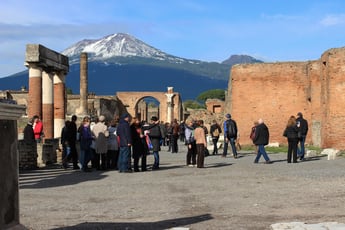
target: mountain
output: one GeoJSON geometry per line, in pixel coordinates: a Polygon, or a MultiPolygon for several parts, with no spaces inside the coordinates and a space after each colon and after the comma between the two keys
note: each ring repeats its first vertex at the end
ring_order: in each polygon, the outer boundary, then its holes
{"type": "MultiPolygon", "coordinates": [[[[66,86],[71,89],[74,93],[79,94],[79,77],[80,69],[79,62],[81,52],[88,52],[88,61],[89,91],[99,95],[114,95],[118,91],[165,91],[168,86],[174,87],[174,91],[179,92],[183,100],[190,99],[194,99],[202,92],[211,89],[226,89],[231,65],[245,62],[237,57],[237,61],[228,62],[234,55],[222,63],[212,62],[207,62],[182,58],[168,54],[149,45],[130,35],[121,33],[106,36],[100,39],[87,39],[80,41],[64,50],[62,53],[69,57],[70,67],[70,71],[66,77],[66,86]]],[[[0,90],[17,90],[24,86],[28,87],[28,71],[24,71],[4,78],[0,78],[0,90]]],[[[239,57],[244,55],[235,55],[239,57]]]]}
{"type": "Polygon", "coordinates": [[[222,62],[222,64],[233,66],[233,65],[241,63],[241,64],[246,63],[263,63],[263,61],[259,60],[247,55],[231,55],[229,58],[222,62]]]}

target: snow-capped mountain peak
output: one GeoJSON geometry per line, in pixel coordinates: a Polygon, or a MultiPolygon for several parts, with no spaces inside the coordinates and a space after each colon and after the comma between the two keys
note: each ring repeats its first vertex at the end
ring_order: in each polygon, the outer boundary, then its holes
{"type": "Polygon", "coordinates": [[[94,60],[105,60],[109,58],[123,56],[121,57],[135,56],[139,57],[152,58],[161,60],[168,59],[178,59],[180,62],[182,59],[169,55],[153,47],[152,47],[130,35],[122,33],[118,33],[109,35],[100,39],[90,40],[83,40],[73,45],[62,52],[62,53],[70,58],[70,62],[79,61],[79,57],[80,53],[85,52],[89,53],[89,59],[94,60]]]}

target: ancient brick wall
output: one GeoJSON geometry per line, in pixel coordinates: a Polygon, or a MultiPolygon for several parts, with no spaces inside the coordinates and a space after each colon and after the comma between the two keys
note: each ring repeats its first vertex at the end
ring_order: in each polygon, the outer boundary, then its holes
{"type": "Polygon", "coordinates": [[[331,49],[323,53],[321,60],[322,69],[321,82],[321,103],[322,119],[323,123],[321,128],[322,142],[322,146],[335,146],[341,149],[345,149],[345,145],[343,135],[345,131],[344,123],[345,121],[345,113],[344,109],[345,99],[345,47],[340,49],[331,49]]]}
{"type": "Polygon", "coordinates": [[[205,103],[206,107],[207,110],[214,113],[223,113],[224,109],[224,101],[217,99],[207,99],[205,103]]]}
{"type": "Polygon", "coordinates": [[[344,129],[340,124],[344,123],[345,113],[341,105],[345,103],[345,97],[343,93],[345,89],[344,79],[345,81],[345,48],[327,50],[322,56],[320,60],[304,62],[265,63],[237,65],[232,67],[229,83],[228,94],[225,109],[225,113],[230,112],[233,118],[237,121],[242,138],[241,137],[242,144],[250,144],[249,133],[254,121],[262,117],[270,130],[270,142],[288,143],[282,135],[288,119],[292,115],[296,116],[297,112],[302,112],[304,116],[309,122],[309,133],[307,139],[307,143],[323,147],[332,147],[344,149],[345,145],[341,140],[344,129]]]}

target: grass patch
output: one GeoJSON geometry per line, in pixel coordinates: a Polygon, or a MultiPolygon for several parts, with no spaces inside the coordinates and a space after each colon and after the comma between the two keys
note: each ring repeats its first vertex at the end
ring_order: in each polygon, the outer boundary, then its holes
{"type": "Polygon", "coordinates": [[[288,149],[288,147],[286,146],[281,146],[277,147],[268,147],[264,148],[266,149],[266,152],[271,153],[286,153],[288,149]]]}
{"type": "MultiPolygon", "coordinates": [[[[267,152],[272,154],[277,153],[287,153],[288,149],[288,146],[286,145],[282,145],[278,147],[269,147],[267,146],[265,147],[266,151],[267,152]]],[[[322,151],[323,149],[319,147],[313,146],[306,146],[305,148],[306,152],[308,150],[312,150],[316,151],[316,154],[319,155],[322,151]]],[[[241,150],[246,151],[255,151],[255,146],[253,145],[243,145],[241,150]]],[[[345,158],[345,150],[338,155],[340,156],[344,156],[345,158]]]]}

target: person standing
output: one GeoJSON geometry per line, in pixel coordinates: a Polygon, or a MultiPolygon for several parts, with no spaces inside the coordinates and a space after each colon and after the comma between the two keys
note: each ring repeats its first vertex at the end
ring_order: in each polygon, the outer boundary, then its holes
{"type": "Polygon", "coordinates": [[[130,120],[130,115],[127,113],[122,115],[117,128],[117,135],[119,136],[120,142],[120,149],[118,166],[120,174],[121,173],[125,173],[132,172],[132,171],[128,169],[129,162],[131,150],[132,143],[132,139],[131,134],[129,122],[130,120]]]}
{"type": "Polygon", "coordinates": [[[67,158],[67,162],[68,161],[71,159],[72,159],[73,165],[73,169],[76,170],[81,168],[78,165],[78,155],[76,147],[77,131],[77,126],[76,122],[77,120],[77,116],[75,115],[74,114],[71,118],[71,120],[68,125],[67,128],[67,132],[66,139],[68,142],[70,149],[70,153],[67,158]]]}
{"type": "Polygon", "coordinates": [[[185,142],[185,122],[183,121],[181,121],[179,125],[180,127],[180,131],[179,138],[181,142],[185,142]]]}
{"type": "Polygon", "coordinates": [[[211,125],[210,130],[212,141],[214,147],[213,151],[213,155],[217,155],[218,153],[218,149],[217,145],[219,138],[219,137],[222,132],[220,125],[215,121],[217,120],[213,120],[213,124],[211,125]]]}
{"type": "Polygon", "coordinates": [[[197,168],[202,168],[204,167],[205,149],[207,146],[206,140],[205,131],[203,127],[203,122],[204,121],[200,120],[197,122],[197,126],[194,131],[194,135],[196,143],[197,162],[197,168]]]}
{"type": "Polygon", "coordinates": [[[154,116],[151,118],[151,123],[149,127],[150,132],[148,134],[151,140],[152,145],[152,149],[154,157],[154,163],[152,169],[155,170],[159,169],[160,159],[159,155],[160,147],[160,141],[162,137],[161,131],[160,129],[158,117],[154,116]]]}
{"type": "Polygon", "coordinates": [[[140,157],[142,160],[141,164],[142,168],[146,168],[146,162],[144,162],[143,157],[145,153],[145,148],[143,140],[144,136],[140,122],[136,117],[132,117],[132,123],[130,126],[131,130],[132,142],[132,150],[133,164],[134,172],[139,172],[139,163],[140,157]]]}
{"type": "Polygon", "coordinates": [[[269,158],[266,152],[265,147],[269,142],[269,130],[267,126],[265,124],[263,120],[263,119],[260,118],[258,121],[258,125],[257,125],[255,130],[255,134],[254,141],[253,139],[254,144],[258,146],[258,153],[255,159],[254,163],[258,163],[261,156],[262,155],[266,161],[266,164],[268,164],[272,163],[269,158]]]}
{"type": "Polygon", "coordinates": [[[167,130],[166,124],[162,121],[160,122],[160,126],[162,133],[162,137],[161,144],[162,146],[166,146],[167,130]]]}
{"type": "Polygon", "coordinates": [[[93,139],[92,134],[90,128],[90,118],[86,116],[86,117],[83,118],[83,122],[79,128],[78,131],[80,135],[80,162],[82,166],[82,171],[87,172],[89,172],[90,171],[87,165],[90,160],[90,155],[92,139],[93,139]]]}
{"type": "Polygon", "coordinates": [[[296,121],[299,126],[300,138],[299,136],[298,143],[300,144],[300,148],[298,148],[297,153],[300,158],[300,160],[304,161],[305,151],[305,142],[308,131],[308,124],[307,120],[303,118],[303,114],[300,112],[298,112],[296,121]]]}
{"type": "Polygon", "coordinates": [[[287,162],[287,163],[291,163],[291,157],[293,161],[293,163],[297,163],[297,151],[298,137],[299,127],[297,127],[296,120],[297,119],[293,116],[291,116],[288,121],[287,124],[287,125],[284,131],[283,136],[287,138],[288,142],[287,162]]]}
{"type": "Polygon", "coordinates": [[[36,116],[33,116],[33,127],[35,139],[37,143],[41,143],[42,139],[43,135],[44,137],[43,130],[43,124],[38,115],[34,115],[36,116]]]}
{"type": "Polygon", "coordinates": [[[172,123],[172,137],[171,135],[172,143],[172,147],[171,149],[172,153],[177,153],[178,151],[178,140],[180,131],[180,127],[177,121],[177,119],[174,119],[172,123]]]}
{"type": "Polygon", "coordinates": [[[96,169],[99,170],[107,170],[107,151],[108,153],[107,144],[108,143],[107,139],[109,135],[108,129],[106,125],[105,124],[105,116],[101,115],[98,120],[99,120],[94,126],[92,130],[92,133],[95,139],[95,143],[96,161],[96,169]]]}
{"type": "Polygon", "coordinates": [[[185,142],[187,146],[188,150],[187,149],[186,162],[187,166],[194,167],[196,164],[196,144],[194,134],[194,128],[195,128],[193,119],[188,118],[185,123],[185,142]]]}
{"type": "Polygon", "coordinates": [[[61,142],[60,142],[62,146],[62,165],[65,170],[68,166],[68,163],[67,163],[69,155],[70,155],[70,147],[68,141],[68,128],[70,125],[70,121],[68,120],[66,121],[65,122],[65,126],[62,128],[61,133],[61,142]]]}
{"type": "Polygon", "coordinates": [[[32,145],[36,143],[35,141],[35,137],[33,127],[33,121],[34,123],[33,119],[30,119],[27,123],[27,124],[24,129],[23,133],[24,135],[24,142],[29,145],[32,145]]]}
{"type": "Polygon", "coordinates": [[[225,115],[226,119],[223,124],[224,128],[224,146],[223,155],[221,156],[226,157],[227,155],[228,143],[230,142],[231,147],[232,149],[233,157],[236,158],[237,158],[236,142],[237,134],[237,126],[236,122],[232,119],[230,114],[227,114],[225,115]]]}
{"type": "Polygon", "coordinates": [[[118,138],[116,132],[116,121],[114,120],[112,120],[109,127],[108,128],[109,135],[108,139],[108,143],[107,162],[107,167],[108,169],[117,170],[117,166],[119,154],[119,149],[118,138]]]}

